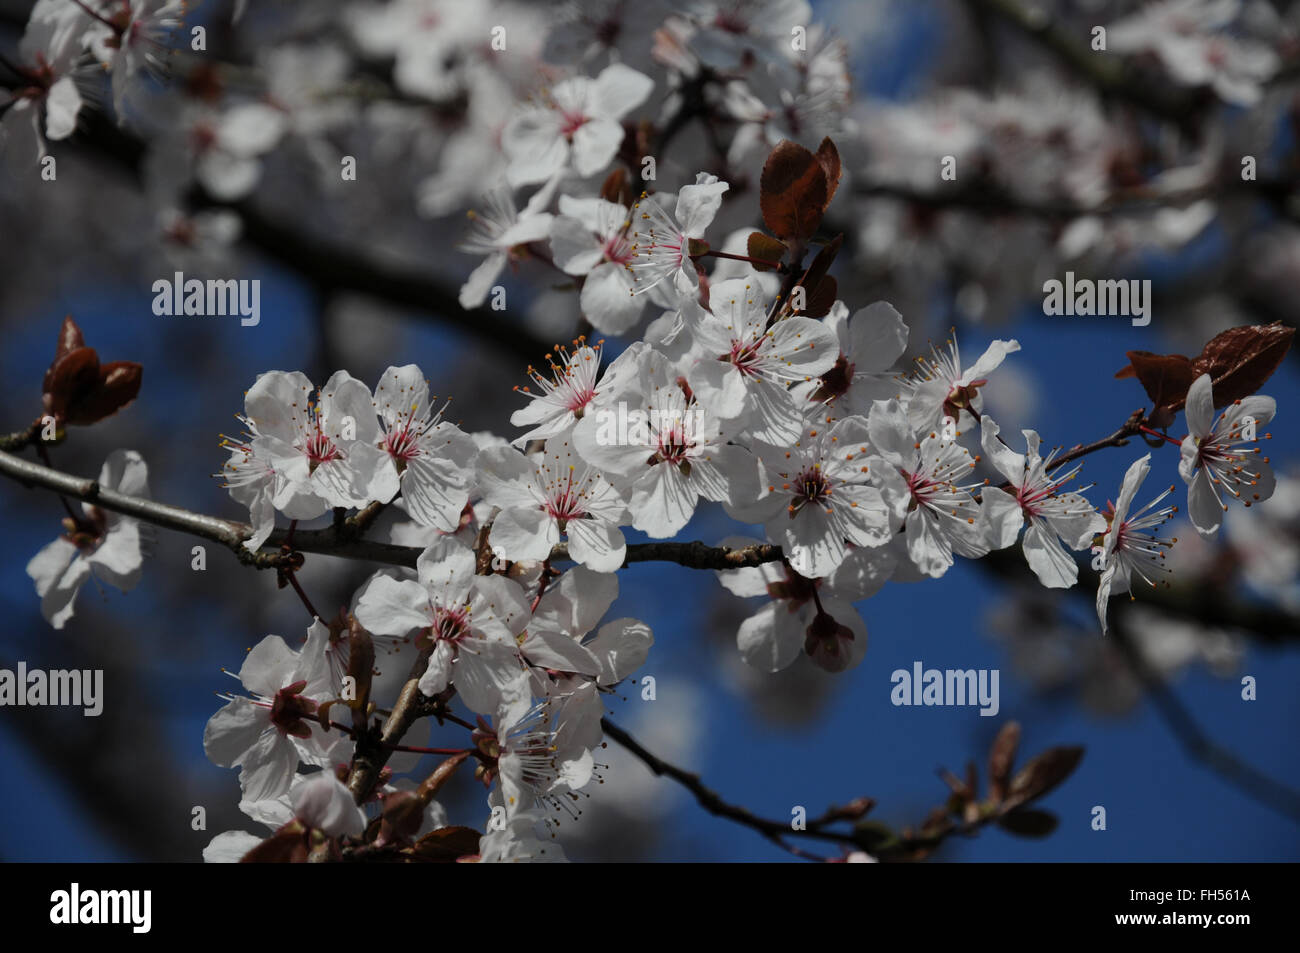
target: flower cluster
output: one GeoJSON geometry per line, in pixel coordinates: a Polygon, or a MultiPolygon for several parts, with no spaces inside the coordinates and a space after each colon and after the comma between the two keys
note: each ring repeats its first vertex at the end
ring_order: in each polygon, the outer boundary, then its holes
{"type": "MultiPolygon", "coordinates": [[[[211,761],[239,771],[240,809],[271,833],[223,832],[204,851],[205,860],[336,858],[364,844],[489,861],[564,859],[552,828],[600,778],[607,697],[645,665],[655,639],[646,623],[616,613],[620,571],[644,546],[677,539],[706,509],[731,521],[713,568],[723,589],[753,602],[734,636],[741,659],[766,673],[805,659],[833,674],[860,664],[868,649],[867,602],[890,583],[934,583],[958,564],[1015,547],[1044,590],[1068,590],[1093,571],[1100,631],[1108,632],[1110,597],[1168,579],[1173,485],[1139,505],[1153,453],[1132,461],[1113,502],[1100,510],[1077,483],[1090,447],[1047,447],[1036,429],[1015,432],[984,390],[1028,356],[1007,336],[962,353],[955,336],[906,361],[927,325],[912,281],[946,265],[970,280],[956,295],[958,310],[978,316],[1011,301],[1039,232],[1014,230],[991,258],[985,231],[944,212],[912,214],[945,187],[932,173],[936,155],[963,169],[958,207],[986,202],[1065,223],[1050,240],[1058,263],[1186,243],[1218,214],[1202,200],[1141,222],[1121,215],[1124,197],[1197,194],[1221,163],[1211,154],[1154,182],[1140,123],[1116,121],[1087,93],[969,93],[906,107],[851,102],[846,44],[815,23],[805,0],[592,0],[553,11],[507,3],[508,15],[460,0],[352,4],[336,32],[307,30],[257,63],[265,88],[250,96],[238,70],[195,71],[167,121],[150,130],[145,177],[166,242],[207,263],[240,232],[229,218],[273,171],[272,151],[291,143],[334,189],[339,148],[358,119],[398,135],[421,171],[412,183],[386,182],[428,219],[474,204],[455,249],[471,257],[444,298],[477,318],[502,308],[524,263],[549,268],[577,338],[521,372],[508,434],[464,432],[413,362],[362,381],[341,368],[319,386],[300,371],[268,370],[251,382],[218,475],[249,521],[231,547],[296,591],[313,618],[301,642],[268,634],[249,651],[203,738],[211,761]],[[351,592],[337,616],[319,615],[301,586],[295,532],[325,534],[339,546],[385,563],[351,592]],[[447,775],[466,762],[486,788],[486,834],[464,846],[435,797],[447,775]],[[862,294],[852,266],[830,272],[846,245],[859,263],[921,248],[888,294],[862,294]],[[459,749],[409,744],[418,720],[468,731],[459,749]],[[838,140],[862,186],[846,190],[850,216],[827,215],[843,176],[838,140]],[[391,109],[375,108],[370,83],[391,85],[391,109]],[[446,758],[431,775],[407,777],[430,753],[446,758]],[[194,197],[230,208],[180,211],[194,197]],[[390,517],[387,542],[366,537],[390,517]]],[[[187,5],[180,0],[39,0],[0,105],[0,146],[6,163],[27,173],[76,128],[93,75],[106,73],[113,117],[136,134],[136,97],[153,94],[187,5]]],[[[1273,496],[1276,478],[1259,445],[1277,406],[1258,392],[1265,346],[1236,342],[1193,359],[1129,352],[1153,405],[1107,446],[1145,438],[1176,446],[1191,526],[1211,539],[1234,501],[1250,507],[1273,496]],[[1166,432],[1182,412],[1186,437],[1166,432]]],[[[1110,25],[1110,49],[1163,72],[1170,84],[1248,107],[1280,68],[1259,27],[1225,36],[1239,4],[1217,0],[1164,0],[1110,25]]],[[[64,627],[88,578],[129,591],[141,578],[144,537],[128,503],[149,498],[146,462],[135,451],[116,450],[104,464],[93,492],[27,567],[50,625],[64,627]]],[[[79,349],[62,345],[47,378],[46,409],[57,424],[95,422],[135,394],[79,349]]],[[[382,147],[347,146],[380,168],[382,147]]]]}

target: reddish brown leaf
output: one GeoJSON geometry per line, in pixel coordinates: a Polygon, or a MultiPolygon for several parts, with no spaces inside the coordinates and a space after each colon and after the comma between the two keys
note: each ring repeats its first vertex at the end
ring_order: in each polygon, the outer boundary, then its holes
{"type": "Polygon", "coordinates": [[[607,177],[602,185],[599,196],[606,201],[630,207],[634,198],[630,177],[625,167],[619,165],[607,177]]]}
{"type": "Polygon", "coordinates": [[[759,271],[765,271],[774,269],[784,256],[787,249],[784,243],[761,232],[756,231],[750,234],[747,243],[747,252],[750,257],[771,263],[771,266],[754,264],[754,268],[759,271]]]}
{"type": "Polygon", "coordinates": [[[83,334],[71,315],[66,315],[61,327],[55,353],[55,361],[71,351],[85,346],[83,334]]]}
{"type": "Polygon", "coordinates": [[[1129,351],[1130,365],[1115,374],[1117,379],[1138,377],[1152,402],[1153,412],[1150,419],[1157,426],[1165,426],[1172,422],[1175,413],[1184,406],[1188,389],[1201,374],[1210,374],[1213,386],[1214,406],[1221,407],[1257,392],[1274,372],[1289,349],[1295,332],[1294,328],[1276,324],[1238,327],[1224,332],[1212,339],[1194,360],[1180,355],[1160,355],[1144,351],[1129,351]]]}
{"type": "Polygon", "coordinates": [[[383,803],[379,840],[385,844],[393,842],[408,843],[418,832],[423,821],[426,804],[412,791],[398,791],[385,796],[383,803]]]}
{"type": "Polygon", "coordinates": [[[292,820],[252,849],[241,858],[240,863],[306,863],[309,852],[305,831],[300,821],[292,820]]]}
{"type": "Polygon", "coordinates": [[[422,801],[426,805],[434,798],[440,789],[466,759],[470,756],[470,752],[466,751],[446,757],[420,785],[417,792],[422,801]]]}
{"type": "Polygon", "coordinates": [[[827,185],[826,204],[823,208],[823,212],[832,200],[841,177],[841,163],[836,146],[830,138],[825,137],[819,147],[816,156],[824,171],[827,185]]]}
{"type": "Polygon", "coordinates": [[[140,389],[142,377],[142,366],[136,363],[119,361],[101,365],[99,379],[95,386],[70,401],[66,409],[66,422],[72,424],[87,425],[95,423],[115,413],[135,399],[140,389]]]}
{"type": "Polygon", "coordinates": [[[991,796],[999,802],[1004,798],[1020,739],[1021,730],[1018,722],[1010,721],[1003,725],[990,751],[989,771],[991,796]]]}
{"type": "Polygon", "coordinates": [[[837,297],[837,280],[832,276],[826,275],[820,282],[812,293],[808,295],[805,309],[802,313],[805,317],[820,318],[828,314],[837,297]]]}
{"type": "Polygon", "coordinates": [[[1048,812],[1030,808],[1021,808],[1002,816],[997,822],[1000,827],[1014,834],[1029,837],[1044,837],[1052,833],[1059,824],[1056,816],[1048,812]]]}
{"type": "Polygon", "coordinates": [[[1074,771],[1082,757],[1084,748],[1076,746],[1063,746],[1049,749],[1031,760],[1016,774],[1010,784],[1006,804],[1008,808],[1026,803],[1044,795],[1063,781],[1074,771]]]}
{"type": "Polygon", "coordinates": [[[1236,327],[1223,332],[1207,343],[1201,354],[1192,363],[1194,378],[1207,373],[1212,377],[1214,407],[1221,407],[1258,392],[1277,368],[1291,345],[1296,329],[1275,323],[1268,325],[1236,327]]]}
{"type": "Polygon", "coordinates": [[[479,853],[480,832],[469,828],[452,826],[438,829],[419,839],[414,849],[422,860],[437,862],[454,863],[461,857],[479,853]]]}
{"type": "Polygon", "coordinates": [[[842,232],[820,249],[805,273],[803,280],[807,287],[816,287],[829,270],[840,250],[843,242],[842,232]]]}
{"type": "Polygon", "coordinates": [[[1144,388],[1156,412],[1153,416],[1160,426],[1173,420],[1173,412],[1182,407],[1185,401],[1187,392],[1196,377],[1190,359],[1182,355],[1161,355],[1145,351],[1129,351],[1130,367],[1118,372],[1116,378],[1136,376],[1144,388]]]}
{"type": "Polygon", "coordinates": [[[42,390],[44,411],[60,423],[79,424],[93,423],[115,412],[137,396],[141,381],[142,367],[132,362],[114,362],[101,365],[96,351],[84,344],[84,335],[70,315],[62,323],[57,340],[55,357],[44,375],[42,390]]]}
{"type": "Polygon", "coordinates": [[[43,384],[43,399],[46,412],[60,419],[65,418],[69,406],[82,399],[98,385],[101,373],[97,354],[93,348],[77,347],[55,359],[46,373],[43,384]]]}
{"type": "Polygon", "coordinates": [[[828,201],[828,193],[826,172],[818,158],[808,150],[788,140],[783,140],[772,152],[765,163],[760,180],[760,206],[767,229],[782,240],[803,240],[814,234],[820,222],[828,201]]]}

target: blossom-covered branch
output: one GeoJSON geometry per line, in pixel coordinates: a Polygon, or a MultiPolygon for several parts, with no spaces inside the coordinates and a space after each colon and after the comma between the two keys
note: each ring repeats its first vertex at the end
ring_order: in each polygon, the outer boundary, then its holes
{"type": "MultiPolygon", "coordinates": [[[[0,450],[0,473],[25,486],[46,489],[65,497],[97,505],[147,523],[214,542],[234,552],[240,561],[259,568],[276,568],[284,562],[284,545],[297,552],[414,568],[423,549],[357,537],[358,514],[322,529],[272,530],[259,552],[251,553],[244,544],[255,531],[249,524],[206,515],[144,498],[130,496],[102,486],[96,480],[76,477],[0,450]]],[[[781,547],[765,544],[740,547],[709,546],[701,542],[664,542],[635,543],[627,547],[624,565],[649,561],[672,562],[693,569],[727,570],[781,560],[781,547]]],[[[554,545],[549,558],[556,563],[571,559],[565,542],[554,545]]]]}
{"type": "MultiPolygon", "coordinates": [[[[1043,351],[993,328],[1043,293],[1043,317],[1119,312],[1148,327],[1152,292],[1103,275],[1134,272],[1155,251],[1187,249],[1217,224],[1251,293],[1297,274],[1289,149],[1264,102],[1287,98],[1285,15],[1211,0],[1157,2],[1084,33],[1010,0],[970,0],[990,63],[1004,22],[1051,52],[1068,71],[925,89],[911,101],[859,98],[849,69],[855,51],[802,0],[584,0],[553,11],[526,4],[416,0],[352,6],[338,18],[241,4],[199,19],[182,0],[39,0],[15,49],[0,55],[0,149],[34,253],[63,208],[100,208],[82,158],[118,166],[123,220],[159,270],[149,320],[239,316],[239,329],[262,326],[260,279],[244,277],[248,249],[287,268],[312,298],[320,346],[284,349],[219,388],[238,424],[206,463],[247,521],[222,519],[151,500],[147,450],[112,449],[93,480],[54,467],[82,426],[102,429],[147,391],[142,362],[103,359],[66,317],[40,388],[16,402],[30,427],[0,439],[0,476],[57,494],[63,511],[25,567],[50,626],[67,627],[88,580],[129,591],[144,577],[150,525],[188,534],[277,573],[310,617],[304,632],[265,636],[250,649],[203,734],[209,760],[238,771],[239,811],[271,832],[225,831],[207,845],[206,860],[553,860],[566,856],[556,833],[612,769],[597,758],[609,737],[705,807],[807,860],[921,859],[948,838],[994,824],[1028,837],[1050,832],[1056,818],[1029,805],[1073,772],[1082,750],[1053,747],[1013,774],[1019,727],[998,733],[981,794],[976,771],[942,773],[950,797],[913,831],[869,822],[867,798],[798,824],[738,807],[609,721],[612,696],[637,684],[654,701],[652,626],[617,610],[623,568],[654,559],[716,574],[704,581],[750,602],[734,629],[735,654],[760,674],[808,663],[836,676],[864,663],[871,638],[894,637],[867,602],[888,585],[947,586],[959,561],[1025,568],[1045,592],[1085,588],[1097,615],[1092,644],[1127,643],[1131,611],[1111,617],[1112,596],[1153,589],[1147,608],[1187,619],[1205,599],[1178,569],[1172,524],[1182,510],[1199,541],[1222,540],[1226,522],[1255,518],[1280,485],[1266,447],[1278,403],[1262,392],[1292,344],[1293,328],[1218,317],[1183,330],[1204,347],[1195,357],[1136,349],[1102,358],[1046,375],[1064,403],[1101,386],[1143,390],[1150,403],[1096,442],[1056,446],[1031,423],[1036,400],[998,400],[999,386],[1024,387],[1043,351]],[[341,292],[354,292],[465,335],[483,351],[471,362],[414,353],[430,342],[377,325],[341,292]],[[435,796],[464,764],[484,788],[482,824],[453,824],[435,796]],[[1112,495],[1078,483],[1087,456],[1141,441],[1112,495]],[[303,579],[304,553],[375,563],[367,576],[321,598],[331,573],[303,579]],[[1275,232],[1243,253],[1236,242],[1263,208],[1275,232]],[[918,356],[917,343],[953,314],[967,326],[918,356]],[[726,522],[718,540],[683,540],[688,527],[726,522]],[[807,841],[834,843],[845,856],[821,857],[807,841]],[[577,326],[572,342],[549,345],[554,329],[577,326]],[[429,773],[415,758],[445,758],[429,773]]],[[[1214,601],[1235,626],[1273,623],[1236,594],[1214,601]]],[[[1245,777],[1197,734],[1183,739],[1245,777]]]]}

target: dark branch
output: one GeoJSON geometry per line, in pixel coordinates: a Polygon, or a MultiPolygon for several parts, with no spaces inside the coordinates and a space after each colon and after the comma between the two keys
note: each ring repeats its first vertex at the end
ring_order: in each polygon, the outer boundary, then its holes
{"type": "MultiPolygon", "coordinates": [[[[284,544],[288,543],[294,551],[414,568],[422,549],[359,538],[361,533],[371,524],[380,507],[377,503],[328,528],[312,530],[294,529],[291,540],[287,529],[274,530],[260,553],[251,553],[243,544],[253,531],[248,524],[200,514],[182,508],[101,488],[95,480],[76,477],[0,450],[0,473],[23,485],[55,491],[66,498],[87,502],[141,521],[215,542],[233,551],[241,562],[261,568],[278,568],[285,564],[284,544]]],[[[781,560],[781,547],[763,543],[737,549],[709,546],[696,541],[634,544],[628,546],[625,564],[648,561],[671,561],[688,568],[722,570],[741,568],[781,560]]],[[[565,543],[555,546],[549,559],[557,561],[570,559],[565,543]]]]}

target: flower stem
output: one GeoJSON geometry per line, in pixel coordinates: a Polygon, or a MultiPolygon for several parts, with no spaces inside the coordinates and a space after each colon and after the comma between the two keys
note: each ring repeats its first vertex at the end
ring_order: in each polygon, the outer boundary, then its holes
{"type": "Polygon", "coordinates": [[[535,612],[549,584],[551,578],[550,555],[543,561],[538,589],[535,597],[531,605],[530,612],[535,612]]]}
{"type": "Polygon", "coordinates": [[[777,270],[780,266],[778,262],[755,258],[750,256],[733,254],[709,249],[693,257],[712,257],[749,263],[755,266],[772,270],[777,270]]]}
{"type": "Polygon", "coordinates": [[[1162,432],[1155,430],[1144,425],[1140,425],[1139,430],[1144,433],[1164,440],[1169,443],[1181,446],[1181,441],[1176,438],[1162,432]]]}

